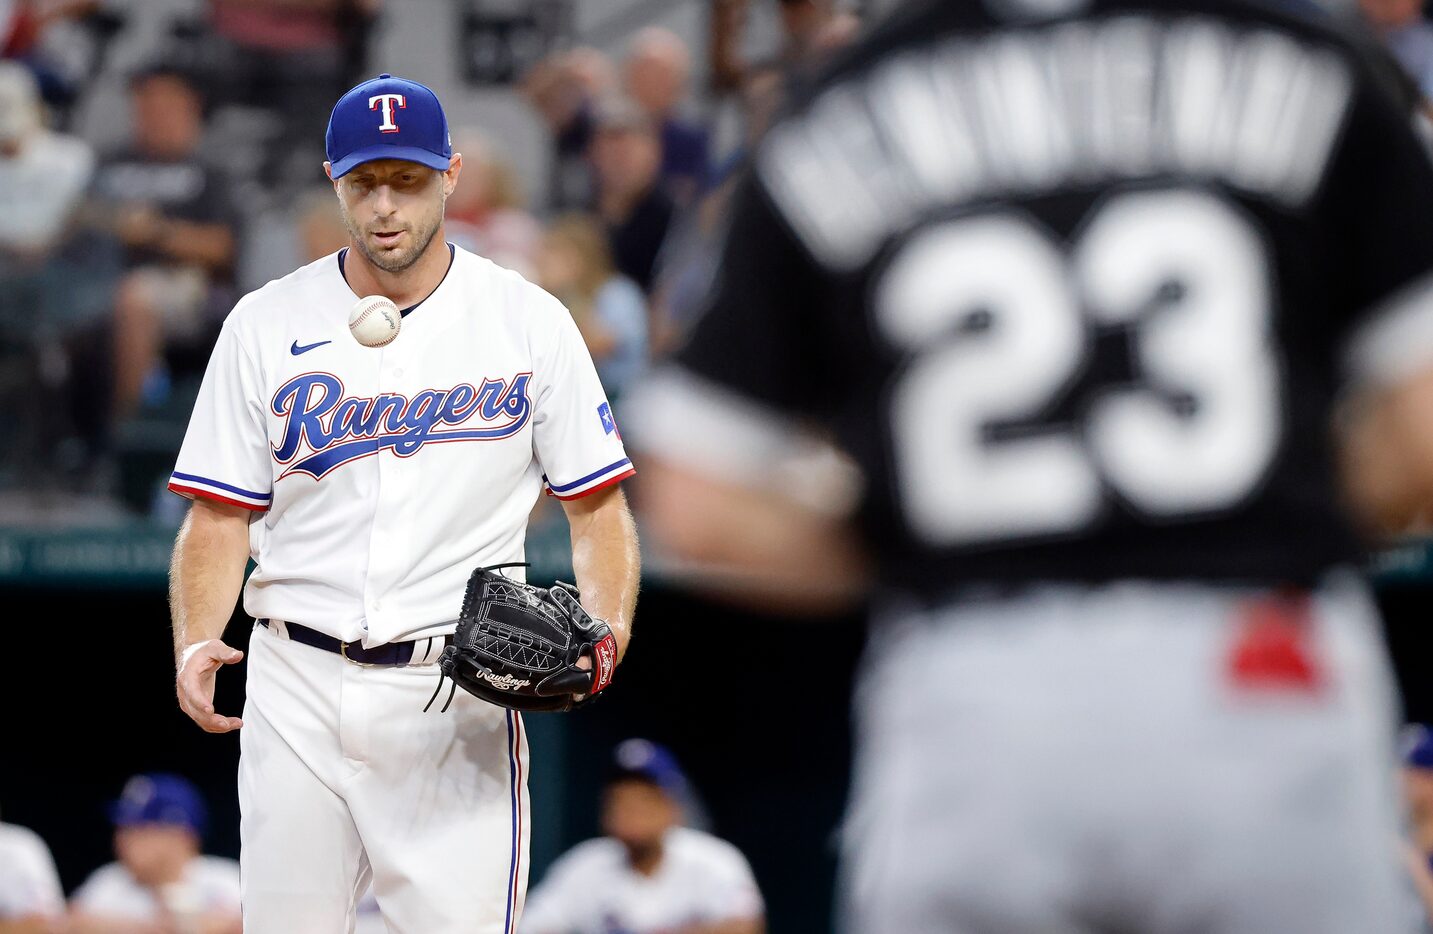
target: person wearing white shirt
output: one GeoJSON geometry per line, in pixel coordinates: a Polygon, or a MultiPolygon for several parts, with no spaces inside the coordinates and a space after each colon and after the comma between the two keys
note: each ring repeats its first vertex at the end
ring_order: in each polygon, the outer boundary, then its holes
{"type": "Polygon", "coordinates": [[[747,861],[737,847],[706,833],[681,825],[688,785],[670,751],[646,740],[630,739],[617,746],[615,771],[606,788],[602,806],[602,825],[606,836],[581,843],[557,860],[530,895],[519,929],[520,934],[763,934],[765,906],[747,861]]]}
{"type": "Polygon", "coordinates": [[[198,790],[186,780],[176,775],[148,774],[131,778],[112,810],[117,860],[96,870],[72,895],[69,934],[241,934],[239,864],[233,860],[201,855],[200,846],[208,812],[198,790]]]}
{"type": "Polygon", "coordinates": [[[54,861],[48,848],[39,835],[24,827],[0,822],[0,934],[50,934],[64,915],[64,898],[54,861]]]}
{"type": "Polygon", "coordinates": [[[92,178],[95,162],[93,151],[82,139],[48,130],[43,124],[38,86],[30,70],[15,61],[0,62],[0,207],[7,221],[0,228],[0,259],[11,272],[24,271],[24,263],[42,260],[61,239],[92,178]]]}

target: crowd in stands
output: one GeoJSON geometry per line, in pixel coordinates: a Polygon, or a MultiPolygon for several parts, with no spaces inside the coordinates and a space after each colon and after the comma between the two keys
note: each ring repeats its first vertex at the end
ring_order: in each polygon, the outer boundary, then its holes
{"type": "MultiPolygon", "coordinates": [[[[125,32],[124,5],[100,0],[18,0],[0,6],[0,196],[6,220],[0,240],[0,403],[17,416],[0,425],[0,521],[7,521],[7,493],[91,494],[129,514],[174,519],[180,510],[158,486],[175,450],[213,339],[238,295],[260,283],[243,281],[239,266],[255,244],[271,241],[274,216],[285,219],[294,245],[288,268],[329,255],[346,242],[330,193],[320,174],[325,116],[339,93],[372,70],[367,44],[384,13],[381,0],[195,0],[196,16],[172,21],[147,64],[126,72],[129,135],[123,147],[99,146],[72,131],[74,111],[104,68],[106,44],[125,32]],[[56,55],[52,34],[87,35],[89,56],[56,55]]],[[[466,162],[462,180],[448,207],[448,239],[543,284],[571,308],[614,398],[654,359],[674,349],[707,294],[726,199],[747,155],[775,114],[790,78],[812,69],[856,36],[861,22],[834,0],[710,0],[706,73],[695,74],[693,50],[678,34],[654,25],[631,34],[614,55],[586,45],[567,46],[542,58],[510,89],[547,131],[551,156],[545,188],[529,198],[502,143],[472,126],[454,126],[454,145],[466,162]],[[774,8],[781,35],[771,55],[752,60],[741,42],[750,14],[762,3],[774,8]],[[711,118],[718,103],[736,106],[743,128],[718,148],[711,118]]],[[[1360,10],[1412,89],[1433,90],[1433,31],[1418,0],[1361,0],[1360,10]]]]}
{"type": "MultiPolygon", "coordinates": [[[[212,342],[236,298],[261,282],[246,281],[241,266],[256,246],[272,244],[274,217],[287,224],[288,269],[327,256],[346,244],[345,232],[322,172],[324,123],[334,99],[374,67],[367,45],[384,12],[381,0],[195,0],[194,13],[170,21],[145,64],[119,74],[106,66],[106,48],[131,27],[123,5],[103,0],[19,0],[0,7],[0,196],[7,218],[0,244],[0,403],[23,416],[0,427],[0,522],[15,521],[10,506],[38,498],[57,509],[84,496],[114,507],[114,515],[175,521],[182,512],[159,486],[178,445],[212,342]],[[112,147],[77,134],[74,115],[97,84],[119,80],[127,92],[127,143],[112,147]],[[85,36],[87,55],[74,55],[75,36],[85,36]]],[[[464,155],[463,179],[447,207],[447,238],[543,285],[570,307],[615,400],[652,359],[674,348],[705,294],[725,197],[753,140],[770,120],[788,74],[811,66],[855,35],[856,20],[830,0],[715,0],[710,11],[709,75],[694,75],[692,48],[674,32],[653,25],[628,36],[614,54],[571,44],[542,58],[510,89],[548,132],[552,158],[546,189],[530,199],[502,143],[475,126],[453,126],[454,149],[464,155]],[[740,43],[749,8],[766,2],[778,9],[782,41],[770,60],[746,61],[740,43]],[[717,103],[734,104],[746,128],[718,152],[709,120],[717,103]]]]}

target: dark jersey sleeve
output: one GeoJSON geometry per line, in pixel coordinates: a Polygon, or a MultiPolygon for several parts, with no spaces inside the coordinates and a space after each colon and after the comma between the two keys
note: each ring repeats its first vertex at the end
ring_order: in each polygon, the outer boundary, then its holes
{"type": "Polygon", "coordinates": [[[815,264],[776,209],[757,176],[749,174],[734,194],[729,226],[706,309],[697,322],[686,346],[676,355],[677,362],[696,375],[789,416],[818,416],[825,407],[827,370],[822,361],[832,322],[822,320],[821,310],[829,288],[827,275],[815,264]]]}
{"type": "MultiPolygon", "coordinates": [[[[1364,327],[1393,310],[1403,295],[1433,273],[1433,161],[1414,127],[1414,117],[1373,72],[1361,72],[1342,137],[1329,169],[1321,206],[1336,267],[1334,273],[1340,306],[1335,326],[1344,339],[1358,335],[1364,327]]],[[[1425,352],[1433,359],[1433,347],[1407,349],[1425,352]]]]}

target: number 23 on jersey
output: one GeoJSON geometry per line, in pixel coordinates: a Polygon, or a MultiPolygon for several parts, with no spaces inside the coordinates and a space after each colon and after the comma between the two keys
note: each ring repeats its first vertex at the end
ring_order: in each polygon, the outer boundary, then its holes
{"type": "Polygon", "coordinates": [[[1280,375],[1271,335],[1271,294],[1266,246],[1249,220],[1224,199],[1197,191],[1167,190],[1124,194],[1100,203],[1067,250],[1053,235],[1023,215],[1007,212],[954,219],[921,230],[896,253],[876,287],[875,318],[883,337],[914,357],[898,377],[890,399],[897,477],[906,520],[915,533],[934,546],[954,546],[1014,538],[1077,532],[1095,521],[1111,491],[1140,514],[1165,521],[1232,508],[1254,490],[1272,462],[1280,436],[1280,375]],[[1078,422],[1009,440],[987,441],[986,426],[1035,417],[1076,379],[1091,355],[1093,327],[1130,327],[1138,383],[1100,390],[1078,422]]]}

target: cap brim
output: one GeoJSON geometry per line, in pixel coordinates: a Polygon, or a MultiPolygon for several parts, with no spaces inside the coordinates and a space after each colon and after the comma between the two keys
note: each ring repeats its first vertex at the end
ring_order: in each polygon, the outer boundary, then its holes
{"type": "Polygon", "coordinates": [[[346,174],[358,165],[367,162],[388,159],[392,159],[415,162],[438,171],[446,171],[450,166],[452,157],[438,154],[416,147],[385,145],[375,145],[358,150],[331,164],[331,176],[336,179],[346,174]]]}

